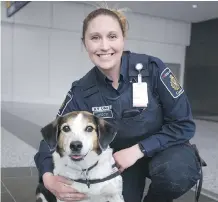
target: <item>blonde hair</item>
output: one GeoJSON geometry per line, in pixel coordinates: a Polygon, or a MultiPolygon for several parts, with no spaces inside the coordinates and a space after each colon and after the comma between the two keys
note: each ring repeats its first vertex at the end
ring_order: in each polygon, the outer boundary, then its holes
{"type": "Polygon", "coordinates": [[[83,42],[85,38],[85,33],[87,29],[89,22],[95,18],[100,15],[107,15],[113,17],[118,21],[122,31],[123,36],[125,37],[126,35],[128,23],[126,18],[124,14],[120,11],[122,10],[115,9],[103,8],[99,8],[95,10],[88,14],[88,15],[84,20],[83,22],[82,37],[83,42]]]}
{"type": "Polygon", "coordinates": [[[113,9],[110,11],[113,11],[119,18],[121,22],[123,30],[124,30],[124,36],[126,36],[128,22],[126,16],[119,10],[113,9]]]}

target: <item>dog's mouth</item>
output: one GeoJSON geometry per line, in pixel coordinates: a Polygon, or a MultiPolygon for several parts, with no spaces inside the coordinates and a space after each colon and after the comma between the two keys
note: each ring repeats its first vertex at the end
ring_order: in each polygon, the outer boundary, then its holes
{"type": "Polygon", "coordinates": [[[78,161],[83,160],[85,156],[86,155],[70,155],[71,160],[78,161]]]}
{"type": "Polygon", "coordinates": [[[76,161],[80,161],[84,159],[86,157],[90,150],[84,155],[83,155],[80,153],[72,153],[68,156],[72,159],[70,160],[76,161]]]}

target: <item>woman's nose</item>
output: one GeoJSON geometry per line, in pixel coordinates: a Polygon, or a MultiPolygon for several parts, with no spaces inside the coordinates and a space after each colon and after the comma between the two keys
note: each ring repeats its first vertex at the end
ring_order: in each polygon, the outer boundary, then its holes
{"type": "Polygon", "coordinates": [[[106,39],[102,39],[101,42],[101,49],[104,50],[108,50],[110,48],[110,44],[108,40],[106,39]]]}

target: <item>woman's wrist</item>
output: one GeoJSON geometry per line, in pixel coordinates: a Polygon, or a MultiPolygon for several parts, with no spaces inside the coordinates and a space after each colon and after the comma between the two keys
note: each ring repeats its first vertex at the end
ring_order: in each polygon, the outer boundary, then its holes
{"type": "Polygon", "coordinates": [[[141,150],[139,146],[139,144],[137,144],[132,147],[133,148],[134,152],[138,158],[139,159],[145,156],[144,155],[144,154],[141,150]]]}
{"type": "Polygon", "coordinates": [[[54,177],[53,173],[49,172],[45,172],[47,173],[44,173],[42,177],[44,185],[47,187],[47,185],[49,181],[49,178],[50,180],[53,175],[54,177]]]}

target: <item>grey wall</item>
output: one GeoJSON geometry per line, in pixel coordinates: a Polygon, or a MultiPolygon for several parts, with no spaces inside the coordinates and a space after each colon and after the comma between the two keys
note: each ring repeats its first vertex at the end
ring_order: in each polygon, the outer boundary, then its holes
{"type": "Polygon", "coordinates": [[[213,19],[205,22],[197,23],[192,24],[191,33],[191,40],[190,45],[187,49],[186,56],[185,69],[184,86],[189,97],[193,109],[193,113],[199,115],[218,115],[218,19],[213,19]]]}
{"type": "MultiPolygon", "coordinates": [[[[61,104],[73,81],[84,75],[93,65],[88,58],[87,54],[80,39],[82,32],[82,22],[86,15],[95,8],[81,2],[47,2],[34,2],[32,1],[11,18],[6,18],[6,11],[3,4],[1,8],[1,13],[2,55],[2,92],[1,90],[2,101],[6,101],[32,103],[61,104]]],[[[153,16],[139,14],[130,12],[126,14],[130,26],[128,31],[125,49],[128,49],[135,52],[150,54],[160,58],[166,63],[171,63],[180,64],[179,73],[179,79],[182,85],[185,59],[185,51],[190,42],[190,24],[184,22],[165,19],[153,16]]]]}

